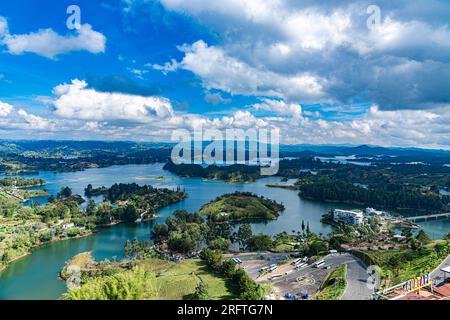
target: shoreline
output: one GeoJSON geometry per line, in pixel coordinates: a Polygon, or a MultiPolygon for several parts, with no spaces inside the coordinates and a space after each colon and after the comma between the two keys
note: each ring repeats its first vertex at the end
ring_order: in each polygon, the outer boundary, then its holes
{"type": "Polygon", "coordinates": [[[88,237],[97,233],[97,232],[93,231],[88,233],[87,234],[74,236],[75,237],[63,238],[53,239],[49,241],[35,245],[31,247],[23,254],[14,258],[7,263],[7,264],[0,268],[0,274],[4,271],[13,263],[19,260],[28,256],[32,255],[32,251],[33,249],[37,249],[45,245],[46,245],[58,242],[66,241],[74,239],[79,239],[83,238],[88,237]]]}
{"type": "MultiPolygon", "coordinates": [[[[54,243],[62,241],[66,241],[70,240],[79,239],[91,236],[101,232],[95,230],[86,234],[65,238],[53,239],[49,241],[30,247],[27,252],[20,256],[14,258],[5,265],[0,268],[0,275],[4,271],[13,263],[32,254],[32,249],[37,249],[45,245],[54,243]]],[[[114,222],[110,224],[98,225],[97,224],[96,228],[108,228],[113,227],[120,224],[129,223],[134,223],[130,221],[117,221],[119,222],[114,222]]],[[[149,222],[158,218],[156,214],[154,217],[144,220],[140,222],[133,222],[136,224],[142,223],[149,222]]]]}

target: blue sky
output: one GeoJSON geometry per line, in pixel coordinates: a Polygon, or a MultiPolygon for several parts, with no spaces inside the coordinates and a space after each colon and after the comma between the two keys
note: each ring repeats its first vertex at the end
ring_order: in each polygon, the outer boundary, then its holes
{"type": "Polygon", "coordinates": [[[48,139],[95,139],[169,141],[173,130],[181,128],[191,130],[200,125],[221,130],[228,128],[279,128],[283,143],[342,144],[373,144],[389,146],[413,146],[448,149],[450,142],[449,122],[450,96],[450,30],[448,26],[450,7],[447,1],[379,1],[374,11],[370,1],[254,0],[244,1],[163,0],[33,1],[0,2],[0,135],[5,138],[48,139]],[[75,4],[81,9],[81,28],[70,31],[66,25],[67,7],[75,4]]]}

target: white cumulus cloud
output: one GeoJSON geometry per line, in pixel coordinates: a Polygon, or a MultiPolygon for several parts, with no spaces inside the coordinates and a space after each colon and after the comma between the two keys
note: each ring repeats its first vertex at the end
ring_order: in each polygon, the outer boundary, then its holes
{"type": "Polygon", "coordinates": [[[73,119],[102,121],[121,120],[136,122],[150,122],[156,120],[163,120],[173,115],[173,109],[169,100],[161,97],[147,97],[117,93],[99,92],[93,89],[89,89],[86,81],[74,80],[69,84],[63,84],[54,88],[53,92],[57,98],[53,102],[55,109],[55,114],[61,117],[73,119]]]}
{"type": "Polygon", "coordinates": [[[87,51],[91,53],[96,54],[105,52],[106,38],[102,33],[96,31],[88,24],[84,24],[72,34],[64,35],[60,35],[51,29],[41,29],[36,32],[32,32],[28,34],[11,34],[8,30],[8,25],[5,17],[0,17],[0,43],[6,46],[10,54],[18,55],[29,52],[51,59],[53,59],[59,55],[77,51],[87,51]]]}

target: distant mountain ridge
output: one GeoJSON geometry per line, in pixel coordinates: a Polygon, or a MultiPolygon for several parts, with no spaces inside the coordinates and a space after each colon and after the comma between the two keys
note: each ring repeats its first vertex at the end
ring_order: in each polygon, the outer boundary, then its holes
{"type": "MultiPolygon", "coordinates": [[[[300,145],[280,145],[280,152],[283,157],[294,156],[300,157],[315,156],[351,156],[364,157],[385,156],[408,157],[450,157],[450,150],[432,149],[389,147],[384,147],[369,145],[317,145],[304,144],[300,145]]],[[[37,152],[42,151],[75,150],[94,150],[103,149],[119,151],[129,150],[156,149],[167,149],[173,147],[176,143],[166,142],[143,142],[121,141],[99,141],[49,140],[0,140],[0,152],[10,152],[15,153],[29,151],[33,151],[37,152]]],[[[207,141],[202,144],[207,145],[207,141]]]]}

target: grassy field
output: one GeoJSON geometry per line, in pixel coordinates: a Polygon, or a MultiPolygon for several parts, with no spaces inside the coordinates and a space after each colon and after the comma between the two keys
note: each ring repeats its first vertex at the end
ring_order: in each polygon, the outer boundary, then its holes
{"type": "Polygon", "coordinates": [[[345,290],[346,286],[345,274],[346,274],[347,265],[344,264],[340,266],[329,275],[325,280],[321,287],[319,292],[313,297],[313,300],[339,300],[345,290]]]}
{"type": "Polygon", "coordinates": [[[156,299],[167,300],[172,300],[189,299],[189,296],[194,293],[197,286],[200,282],[206,283],[210,299],[233,299],[233,294],[229,291],[225,279],[212,274],[207,268],[203,261],[199,260],[186,260],[175,264],[159,260],[150,260],[144,263],[145,267],[155,271],[157,275],[158,291],[158,295],[156,299]]]}
{"type": "MultiPolygon", "coordinates": [[[[134,296],[122,295],[125,299],[154,300],[175,300],[190,299],[198,284],[202,282],[206,285],[209,298],[213,300],[224,299],[233,299],[235,297],[230,290],[226,280],[211,273],[207,268],[204,262],[200,260],[187,260],[176,263],[153,259],[149,259],[140,263],[134,270],[123,271],[114,277],[120,276],[119,280],[112,279],[116,282],[120,281],[123,287],[131,287],[137,283],[144,288],[139,296],[134,296]],[[148,288],[155,288],[151,290],[148,292],[148,288]]],[[[110,283],[104,284],[110,279],[106,278],[95,278],[89,281],[79,289],[72,292],[65,296],[65,298],[72,299],[92,299],[115,298],[109,296],[110,288],[115,285],[110,283]],[[106,280],[102,284],[102,279],[106,280]]]]}

